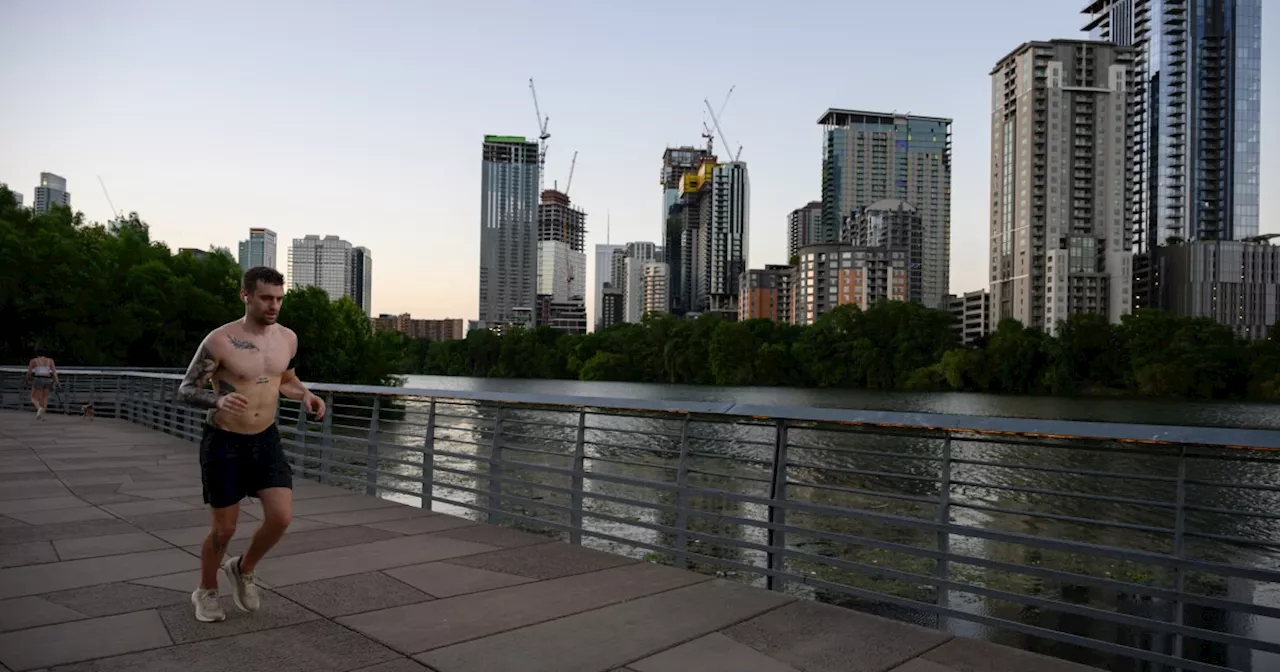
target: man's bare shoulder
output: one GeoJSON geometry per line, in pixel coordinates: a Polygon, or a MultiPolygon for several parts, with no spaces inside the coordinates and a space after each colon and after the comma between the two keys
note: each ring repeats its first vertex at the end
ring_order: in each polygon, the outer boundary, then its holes
{"type": "Polygon", "coordinates": [[[202,344],[206,348],[213,350],[220,350],[223,342],[227,340],[227,337],[233,333],[233,328],[237,323],[231,322],[226,324],[216,327],[207,334],[202,344]]]}
{"type": "Polygon", "coordinates": [[[295,347],[298,342],[298,335],[291,329],[283,325],[277,323],[275,326],[279,328],[281,333],[286,341],[295,347]]]}

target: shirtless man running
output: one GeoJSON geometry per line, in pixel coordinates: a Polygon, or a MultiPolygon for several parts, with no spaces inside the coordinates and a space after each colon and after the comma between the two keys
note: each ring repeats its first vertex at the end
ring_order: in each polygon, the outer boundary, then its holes
{"type": "Polygon", "coordinates": [[[325,402],[307,390],[293,371],[298,342],[295,332],[276,323],[284,295],[283,275],[268,267],[254,267],[244,273],[241,295],[246,308],[243,318],[212,330],[201,343],[177,392],[181,402],[208,409],[200,451],[204,501],[211,507],[211,529],[202,546],[200,586],[191,594],[197,621],[206,622],[222,621],[225,617],[217,596],[218,569],[225,571],[233,587],[233,599],[239,609],[252,612],[261,604],[253,573],[258,562],[283,537],[292,517],[292,472],[286,460],[275,422],[279,395],[300,401],[303,408],[319,420],[325,415],[325,402]],[[236,530],[240,500],[251,495],[261,500],[264,516],[246,553],[221,561],[236,530]]]}

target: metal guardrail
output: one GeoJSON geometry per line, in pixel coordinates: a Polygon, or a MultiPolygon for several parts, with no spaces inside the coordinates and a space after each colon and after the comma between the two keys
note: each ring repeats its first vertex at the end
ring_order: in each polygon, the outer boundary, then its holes
{"type": "MultiPolygon", "coordinates": [[[[1280,669],[1280,431],[1160,426],[925,414],[425,390],[308,383],[330,406],[321,423],[300,416],[296,402],[282,401],[279,424],[296,473],[427,508],[560,536],[567,541],[741,580],[778,590],[1114,669],[1176,669],[1209,672],[1280,669]]],[[[174,402],[178,374],[63,369],[63,396],[72,411],[91,399],[98,413],[198,441],[205,413],[174,402]]],[[[0,407],[27,405],[21,368],[0,367],[0,407]]]]}

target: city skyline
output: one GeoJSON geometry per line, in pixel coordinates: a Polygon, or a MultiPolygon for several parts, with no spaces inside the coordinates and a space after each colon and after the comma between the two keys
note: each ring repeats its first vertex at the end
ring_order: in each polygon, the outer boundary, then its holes
{"type": "MultiPolygon", "coordinates": [[[[986,250],[989,231],[990,66],[1025,40],[1079,39],[1081,2],[1074,0],[1030,9],[991,4],[984,21],[982,7],[920,2],[931,18],[925,37],[959,46],[948,59],[902,54],[881,68],[854,72],[838,83],[816,66],[838,51],[799,38],[814,11],[783,12],[752,2],[721,25],[742,34],[742,58],[697,81],[674,81],[669,72],[645,73],[640,67],[662,13],[576,4],[575,18],[589,39],[571,50],[541,45],[516,71],[495,55],[480,55],[475,72],[415,74],[397,88],[388,84],[410,72],[396,66],[361,84],[368,64],[395,53],[416,62],[470,41],[481,28],[470,11],[425,12],[405,3],[385,3],[376,24],[349,10],[318,10],[302,22],[295,57],[283,58],[266,35],[298,19],[287,7],[265,8],[262,22],[250,27],[194,10],[140,2],[104,6],[72,3],[59,32],[33,48],[38,12],[19,6],[0,29],[0,75],[15,85],[34,62],[30,54],[47,52],[50,76],[28,86],[29,94],[7,102],[13,123],[0,130],[0,179],[32,201],[31,184],[41,171],[65,177],[87,219],[106,222],[111,210],[94,184],[101,175],[119,211],[136,211],[171,248],[232,247],[249,226],[269,227],[286,240],[321,231],[360,241],[379,252],[379,283],[371,311],[475,318],[478,199],[474,161],[476,138],[495,131],[537,136],[526,78],[535,77],[552,135],[543,184],[565,183],[573,150],[579,151],[573,198],[588,212],[611,212],[611,242],[655,239],[659,205],[653,195],[654,168],[664,148],[699,144],[704,97],[717,104],[731,84],[737,88],[720,122],[730,143],[745,145],[752,172],[750,268],[786,262],[786,215],[821,195],[815,117],[829,107],[937,114],[955,120],[950,291],[957,294],[987,285],[986,253],[964,255],[966,249],[986,250]],[[607,79],[614,72],[627,73],[616,102],[607,103],[581,83],[607,79]],[[241,44],[246,47],[223,63],[175,44],[241,44]],[[353,29],[351,50],[310,60],[344,25],[353,29]],[[435,48],[410,44],[408,26],[439,36],[435,48]],[[93,115],[77,114],[71,102],[87,95],[99,103],[93,115]],[[585,47],[600,55],[598,66],[571,69],[585,47]],[[98,57],[108,36],[138,45],[98,57]],[[375,34],[391,19],[407,27],[382,38],[375,34]],[[600,110],[616,106],[627,119],[598,120],[600,110]],[[396,136],[391,150],[376,149],[384,134],[396,136]],[[200,29],[172,28],[196,19],[208,24],[200,29]],[[334,81],[316,84],[325,68],[333,68],[334,81]],[[429,102],[450,97],[462,102],[446,106],[429,102]],[[165,61],[154,56],[168,50],[180,55],[165,61]],[[619,40],[609,26],[628,25],[619,40]]],[[[833,5],[821,5],[823,17],[891,21],[891,8],[833,5]]],[[[1277,96],[1274,42],[1263,40],[1263,119],[1277,96]]],[[[1276,140],[1264,130],[1261,146],[1263,184],[1277,172],[1276,140]]],[[[1275,196],[1261,190],[1260,232],[1275,232],[1275,196]]],[[[587,233],[586,248],[606,241],[599,217],[587,233]]],[[[891,49],[891,36],[868,35],[868,52],[891,49]]],[[[533,26],[547,19],[515,9],[511,18],[533,26]]],[[[1263,33],[1274,34],[1275,12],[1263,14],[1263,33]]],[[[587,286],[594,286],[595,264],[589,264],[587,286]]]]}

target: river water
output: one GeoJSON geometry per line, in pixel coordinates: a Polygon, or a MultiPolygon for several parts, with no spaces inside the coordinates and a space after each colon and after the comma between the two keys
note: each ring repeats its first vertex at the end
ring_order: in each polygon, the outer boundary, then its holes
{"type": "MultiPolygon", "coordinates": [[[[1177,473],[1177,457],[1154,452],[1004,446],[957,441],[952,456],[985,464],[955,466],[952,493],[952,523],[983,529],[1122,547],[1140,552],[1169,553],[1173,520],[1169,509],[1003,490],[999,486],[1170,502],[1175,495],[1169,482],[1082,476],[1078,471],[1167,476],[1177,473]],[[1131,526],[1128,530],[1036,517],[1036,513],[1094,519],[1131,526]],[[1020,463],[1051,471],[1019,471],[1020,463]],[[1011,515],[992,508],[1014,509],[1030,515],[1011,515]]],[[[405,388],[445,391],[492,391],[570,396],[699,401],[1132,423],[1280,429],[1280,406],[1254,403],[1165,401],[1107,398],[1017,397],[960,393],[900,393],[782,388],[740,388],[597,382],[409,376],[405,388]]],[[[909,499],[936,497],[941,443],[931,439],[795,433],[791,462],[817,467],[790,476],[790,498],[812,504],[852,507],[935,521],[938,508],[909,499]]],[[[905,579],[880,577],[792,557],[785,568],[792,574],[854,588],[853,594],[789,583],[788,590],[806,597],[1038,651],[1113,670],[1157,669],[1038,637],[956,619],[941,622],[929,614],[868,598],[865,590],[931,604],[940,599],[935,588],[905,579]]],[[[1211,508],[1262,512],[1262,519],[1204,512],[1188,514],[1188,529],[1258,540],[1258,545],[1225,544],[1202,539],[1186,545],[1189,558],[1280,569],[1280,516],[1280,493],[1190,486],[1186,503],[1211,508]]],[[[593,415],[587,425],[589,473],[670,482],[681,429],[674,419],[593,415]]],[[[824,558],[928,576],[935,572],[934,561],[894,550],[893,545],[932,548],[938,542],[935,533],[804,511],[788,514],[787,525],[885,542],[880,549],[789,533],[786,547],[824,558]]],[[[737,423],[703,425],[693,433],[695,487],[767,497],[772,427],[737,423]]],[[[765,553],[713,542],[715,537],[767,544],[765,529],[729,520],[766,520],[767,506],[694,496],[688,505],[711,514],[682,521],[689,530],[706,536],[690,567],[759,585],[762,580],[740,566],[763,566],[765,553]]],[[[1170,620],[1173,607],[1166,601],[1107,588],[953,563],[950,578],[969,585],[1071,603],[1086,608],[1170,620]]],[[[1171,589],[1177,579],[1171,570],[1146,563],[1107,559],[953,534],[947,544],[953,553],[1171,589]]],[[[1141,629],[954,589],[945,602],[959,611],[1095,638],[1148,651],[1169,652],[1170,640],[1141,629]]],[[[654,509],[590,497],[594,492],[671,505],[665,494],[587,478],[585,509],[606,518],[586,517],[585,530],[670,548],[675,538],[653,527],[672,527],[677,521],[654,509]]],[[[547,426],[547,416],[517,411],[507,414],[503,431],[520,436],[520,445],[543,452],[519,458],[531,464],[566,468],[574,444],[576,415],[566,414],[559,426],[547,426]]],[[[437,423],[437,450],[484,454],[483,425],[494,422],[491,410],[460,404],[437,423]]],[[[1266,641],[1280,641],[1280,624],[1274,619],[1190,606],[1186,609],[1186,625],[1266,641]]],[[[1280,607],[1280,586],[1189,572],[1181,580],[1199,594],[1280,607]]],[[[1225,483],[1280,484],[1280,465],[1205,459],[1188,461],[1190,477],[1225,483]]],[[[1188,638],[1183,648],[1189,658],[1244,671],[1280,670],[1280,657],[1188,638]]],[[[383,443],[407,446],[397,458],[418,463],[425,405],[409,397],[405,421],[382,426],[383,443]]],[[[434,493],[459,501],[478,501],[485,479],[436,471],[434,493]]],[[[665,563],[673,557],[587,536],[583,544],[665,563]]],[[[506,474],[544,485],[568,486],[544,471],[507,469],[506,474]]],[[[532,488],[519,494],[550,504],[568,505],[568,497],[532,488]]],[[[437,456],[436,465],[474,471],[477,464],[437,456]]],[[[420,469],[401,464],[402,489],[422,475],[420,469]]],[[[537,503],[520,514],[551,521],[555,513],[536,513],[537,503]]],[[[474,517],[467,509],[443,504],[436,510],[474,517]]]]}
{"type": "Polygon", "coordinates": [[[814,407],[1091,421],[1280,429],[1280,404],[1131,399],[1100,397],[1067,398],[1063,397],[1013,396],[966,393],[912,393],[833,389],[811,389],[772,387],[730,387],[552,380],[499,379],[414,375],[407,377],[404,387],[439,390],[478,391],[685,401],[719,401],[786,406],[810,406],[814,407]]]}

